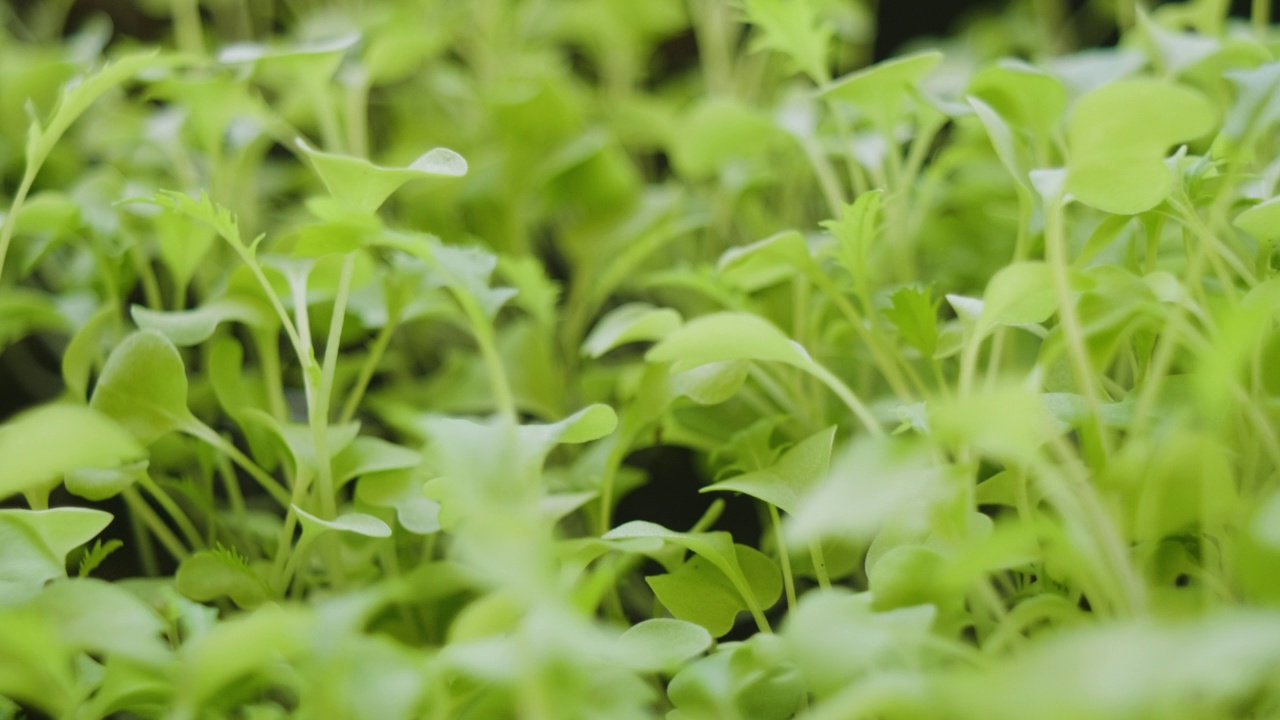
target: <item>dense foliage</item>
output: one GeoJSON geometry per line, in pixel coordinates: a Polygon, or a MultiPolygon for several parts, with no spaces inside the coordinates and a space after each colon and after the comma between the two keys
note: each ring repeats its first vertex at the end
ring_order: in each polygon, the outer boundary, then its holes
{"type": "Polygon", "coordinates": [[[61,0],[10,13],[0,44],[0,393],[10,414],[0,432],[0,717],[635,719],[1258,718],[1280,715],[1280,281],[1272,258],[1280,232],[1280,43],[1264,1],[1237,20],[1216,0],[1164,4],[1148,12],[1130,0],[1092,3],[1069,18],[1066,2],[1027,0],[930,46],[872,65],[874,3],[848,0],[420,0],[348,3],[147,0],[164,41],[139,41],[92,17],[68,30],[61,0]],[[655,514],[620,521],[620,501],[662,486],[655,514]],[[687,473],[642,460],[692,456],[687,473]],[[1115,47],[1082,49],[1119,27],[1115,47]]]}

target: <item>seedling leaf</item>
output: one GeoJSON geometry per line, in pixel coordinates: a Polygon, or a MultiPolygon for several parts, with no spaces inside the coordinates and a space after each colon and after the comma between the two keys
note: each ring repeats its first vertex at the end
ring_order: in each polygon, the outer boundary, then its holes
{"type": "Polygon", "coordinates": [[[84,467],[106,467],[137,459],[144,454],[143,448],[124,429],[105,414],[82,406],[56,404],[43,406],[20,415],[0,427],[0,499],[61,478],[62,474],[84,467]]]}

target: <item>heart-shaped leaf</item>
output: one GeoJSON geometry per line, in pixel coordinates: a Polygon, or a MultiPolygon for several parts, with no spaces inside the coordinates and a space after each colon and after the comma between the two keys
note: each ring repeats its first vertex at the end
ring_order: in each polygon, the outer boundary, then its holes
{"type": "Polygon", "coordinates": [[[1213,104],[1198,92],[1172,83],[1153,80],[1127,80],[1108,84],[1090,92],[1077,102],[1068,121],[1067,136],[1071,154],[1067,170],[1066,190],[1081,202],[1101,210],[1117,214],[1136,214],[1153,208],[1167,196],[1172,189],[1173,175],[1163,159],[1169,146],[1198,138],[1212,131],[1218,122],[1213,104]]]}

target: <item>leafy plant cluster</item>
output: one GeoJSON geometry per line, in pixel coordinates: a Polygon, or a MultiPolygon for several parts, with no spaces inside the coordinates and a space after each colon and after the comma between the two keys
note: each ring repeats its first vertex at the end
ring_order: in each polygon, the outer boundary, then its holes
{"type": "Polygon", "coordinates": [[[173,43],[156,49],[92,20],[64,34],[64,2],[40,4],[0,33],[0,330],[6,403],[31,405],[0,424],[0,717],[708,719],[1003,718],[1262,718],[1280,713],[1280,343],[1275,243],[1280,237],[1280,45],[1265,1],[1236,21],[1219,1],[1093,3],[1075,26],[1053,0],[1025,1],[934,46],[871,65],[875,5],[854,0],[419,0],[336,4],[172,1],[138,6],[172,22],[173,43]],[[751,498],[763,529],[759,541],[723,530],[720,500],[689,527],[617,518],[619,501],[654,479],[628,459],[677,446],[695,451],[700,493],[751,498]],[[1067,29],[1120,27],[1117,46],[1079,50],[1067,29]],[[681,65],[673,48],[693,41],[697,61],[681,65]]]}

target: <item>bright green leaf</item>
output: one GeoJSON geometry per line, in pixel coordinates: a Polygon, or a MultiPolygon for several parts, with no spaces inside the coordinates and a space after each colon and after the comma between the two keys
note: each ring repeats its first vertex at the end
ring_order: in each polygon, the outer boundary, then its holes
{"type": "Polygon", "coordinates": [[[108,358],[93,394],[90,406],[124,426],[141,443],[148,446],[167,433],[190,424],[194,419],[187,407],[188,383],[184,363],[176,348],[165,336],[153,331],[139,331],[125,338],[112,352],[108,358]]]}
{"type": "Polygon", "coordinates": [[[56,404],[43,406],[19,415],[0,427],[0,483],[0,499],[61,478],[62,474],[84,467],[106,467],[137,459],[145,453],[141,446],[119,425],[103,414],[82,406],[56,404]]]}

